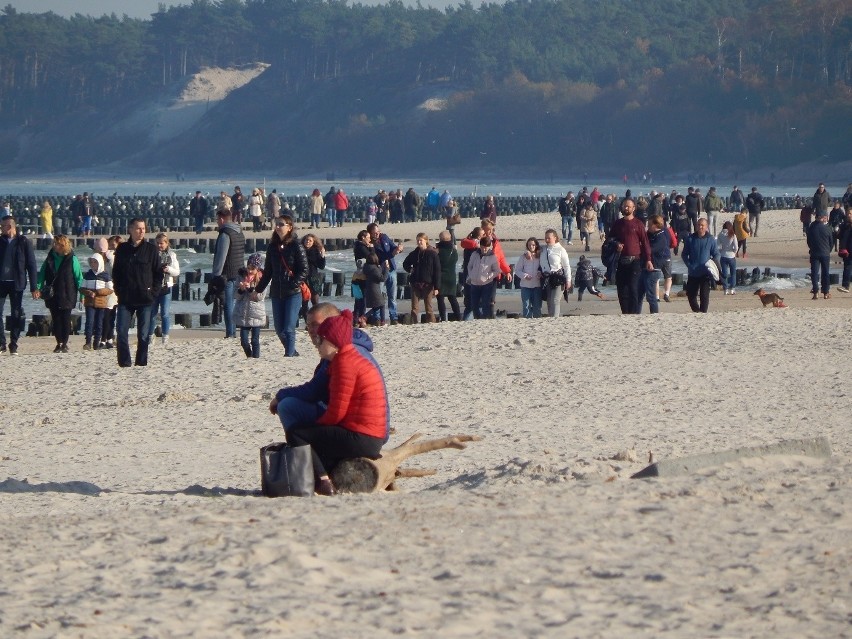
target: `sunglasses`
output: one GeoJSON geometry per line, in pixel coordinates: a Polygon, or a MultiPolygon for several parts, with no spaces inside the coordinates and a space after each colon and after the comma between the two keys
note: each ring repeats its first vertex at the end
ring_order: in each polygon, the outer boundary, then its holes
{"type": "Polygon", "coordinates": [[[283,227],[290,226],[285,222],[278,222],[274,225],[277,227],[283,227]]]}

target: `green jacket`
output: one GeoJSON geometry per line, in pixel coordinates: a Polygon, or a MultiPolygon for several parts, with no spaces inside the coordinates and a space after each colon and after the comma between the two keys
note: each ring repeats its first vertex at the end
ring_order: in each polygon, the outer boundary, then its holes
{"type": "Polygon", "coordinates": [[[456,268],[458,260],[458,252],[452,242],[446,242],[440,241],[437,245],[441,273],[441,277],[439,289],[441,295],[450,296],[456,296],[457,279],[456,268]]]}

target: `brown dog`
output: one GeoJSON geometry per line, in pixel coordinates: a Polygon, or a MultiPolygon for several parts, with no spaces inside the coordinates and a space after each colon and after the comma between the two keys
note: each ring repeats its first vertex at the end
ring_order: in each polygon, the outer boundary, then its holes
{"type": "Polygon", "coordinates": [[[788,306],[784,303],[784,299],[776,293],[767,293],[761,287],[753,293],[758,296],[764,307],[771,305],[778,308],[785,308],[788,306]]]}

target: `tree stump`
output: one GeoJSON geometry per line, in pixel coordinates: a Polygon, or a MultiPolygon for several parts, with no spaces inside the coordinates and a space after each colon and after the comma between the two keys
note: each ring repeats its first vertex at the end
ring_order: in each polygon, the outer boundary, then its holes
{"type": "Polygon", "coordinates": [[[416,433],[402,444],[392,449],[384,451],[379,459],[358,458],[343,460],[336,466],[330,476],[337,491],[351,493],[366,493],[387,490],[395,490],[394,481],[398,478],[427,476],[436,474],[436,470],[399,468],[402,462],[412,456],[444,448],[466,449],[466,442],[482,440],[481,437],[473,435],[459,435],[419,442],[413,442],[421,436],[416,433]]]}

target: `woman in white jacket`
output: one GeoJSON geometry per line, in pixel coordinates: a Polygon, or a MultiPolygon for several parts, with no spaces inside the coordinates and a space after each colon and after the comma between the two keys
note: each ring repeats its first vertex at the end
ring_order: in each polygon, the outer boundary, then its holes
{"type": "Polygon", "coordinates": [[[155,322],[158,312],[161,318],[161,339],[163,346],[168,343],[169,333],[171,322],[169,315],[172,292],[172,288],[175,284],[175,280],[180,274],[180,268],[178,259],[174,251],[170,247],[169,240],[166,233],[159,233],[155,239],[159,252],[163,275],[163,285],[151,308],[151,315],[149,343],[153,343],[152,337],[155,331],[155,322]]]}
{"type": "Polygon", "coordinates": [[[263,196],[258,188],[254,188],[249,199],[249,212],[253,225],[253,231],[256,232],[262,231],[263,223],[263,212],[264,198],[263,196]]]}
{"type": "Polygon", "coordinates": [[[541,318],[541,307],[542,301],[540,260],[541,248],[537,239],[530,237],[526,243],[526,250],[519,258],[515,266],[514,272],[520,281],[523,318],[541,318]]]}
{"type": "Polygon", "coordinates": [[[542,273],[543,295],[547,302],[548,317],[560,317],[561,311],[559,297],[564,289],[570,293],[572,278],[568,253],[560,243],[558,233],[553,229],[548,229],[545,233],[545,245],[542,249],[539,261],[542,273]]]}

